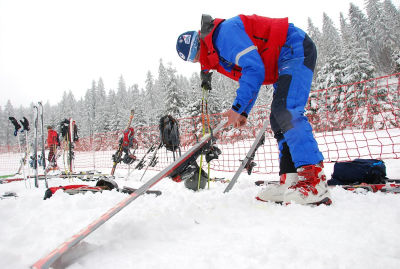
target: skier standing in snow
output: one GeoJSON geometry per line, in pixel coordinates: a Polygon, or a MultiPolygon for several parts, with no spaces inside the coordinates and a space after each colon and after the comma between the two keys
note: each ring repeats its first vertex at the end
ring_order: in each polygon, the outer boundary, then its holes
{"type": "Polygon", "coordinates": [[[60,143],[58,133],[54,130],[52,126],[47,126],[48,134],[47,141],[47,145],[49,150],[48,159],[49,163],[49,167],[56,169],[58,168],[57,163],[56,157],[57,153],[57,148],[61,147],[60,146],[60,143]]]}
{"type": "Polygon", "coordinates": [[[189,31],[182,34],[178,37],[176,48],[179,56],[186,61],[201,63],[201,87],[211,91],[211,70],[216,70],[220,73],[239,82],[239,87],[231,108],[222,115],[228,118],[227,126],[232,125],[237,128],[246,124],[247,118],[257,98],[261,85],[273,84],[274,90],[270,118],[271,127],[278,142],[280,153],[280,186],[269,186],[257,195],[257,200],[289,203],[293,201],[300,204],[330,204],[331,200],[323,168],[323,156],[313,135],[312,128],[304,114],[304,110],[310,91],[317,55],[315,44],[305,32],[288,22],[287,18],[270,18],[254,15],[249,16],[241,15],[225,20],[202,15],[201,31],[189,31]]]}

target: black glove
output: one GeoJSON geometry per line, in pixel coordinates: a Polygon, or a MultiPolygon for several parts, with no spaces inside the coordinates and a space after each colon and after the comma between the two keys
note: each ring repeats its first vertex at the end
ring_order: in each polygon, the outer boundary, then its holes
{"type": "Polygon", "coordinates": [[[9,117],[9,119],[12,123],[14,126],[15,127],[14,136],[17,136],[18,132],[18,131],[21,127],[21,126],[18,122],[14,117],[9,117]]]}
{"type": "Polygon", "coordinates": [[[211,86],[212,72],[204,73],[206,72],[202,70],[200,73],[201,83],[201,87],[205,89],[210,91],[212,88],[211,86]]]}
{"type": "Polygon", "coordinates": [[[29,126],[29,122],[26,117],[23,117],[23,120],[20,120],[20,121],[23,126],[23,131],[28,131],[30,130],[29,126]]]}

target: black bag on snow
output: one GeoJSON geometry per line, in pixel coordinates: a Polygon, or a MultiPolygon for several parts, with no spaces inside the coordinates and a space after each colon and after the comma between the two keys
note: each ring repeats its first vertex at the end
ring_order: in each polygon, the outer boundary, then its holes
{"type": "Polygon", "coordinates": [[[353,161],[343,162],[338,162],[334,164],[334,170],[332,175],[332,179],[328,180],[328,185],[346,185],[363,183],[374,184],[380,184],[385,183],[386,177],[386,167],[383,161],[375,159],[354,159],[353,161]]]}
{"type": "Polygon", "coordinates": [[[166,149],[173,152],[179,148],[180,144],[179,130],[179,126],[177,120],[172,117],[173,116],[167,115],[162,117],[161,118],[159,124],[160,136],[162,144],[166,147],[166,149]]]}

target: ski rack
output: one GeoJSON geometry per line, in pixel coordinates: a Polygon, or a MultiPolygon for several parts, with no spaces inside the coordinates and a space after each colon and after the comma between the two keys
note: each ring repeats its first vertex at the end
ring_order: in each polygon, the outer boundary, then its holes
{"type": "Polygon", "coordinates": [[[240,166],[226,188],[225,187],[224,193],[228,192],[232,189],[240,175],[243,169],[246,168],[248,172],[252,173],[251,172],[252,168],[255,166],[253,161],[255,154],[256,151],[260,145],[264,142],[265,136],[265,132],[267,128],[270,119],[266,119],[263,125],[256,138],[246,156],[242,161],[240,166]]]}
{"type": "MultiPolygon", "coordinates": [[[[127,198],[118,203],[97,219],[67,240],[48,254],[39,260],[30,267],[33,269],[47,269],[59,259],[64,254],[94,231],[128,205],[164,178],[171,174],[172,172],[199,150],[213,137],[209,134],[206,134],[201,140],[171,164],[148,181],[134,192],[127,198]]],[[[214,130],[215,134],[222,130],[227,120],[223,120],[214,130]]]]}

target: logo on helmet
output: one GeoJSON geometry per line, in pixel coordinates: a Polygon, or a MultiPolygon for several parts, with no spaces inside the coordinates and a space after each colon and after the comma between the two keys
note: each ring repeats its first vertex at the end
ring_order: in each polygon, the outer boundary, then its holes
{"type": "Polygon", "coordinates": [[[185,43],[186,44],[190,44],[191,36],[192,35],[183,35],[182,37],[185,43]]]}
{"type": "Polygon", "coordinates": [[[178,52],[179,56],[184,60],[186,60],[185,56],[182,52],[178,52]]]}

